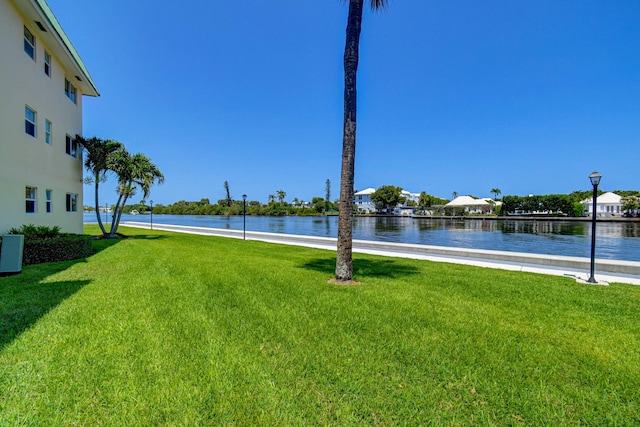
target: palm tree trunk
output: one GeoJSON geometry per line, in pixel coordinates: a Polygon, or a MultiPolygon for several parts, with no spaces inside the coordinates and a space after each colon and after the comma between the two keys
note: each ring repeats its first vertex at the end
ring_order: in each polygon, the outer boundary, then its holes
{"type": "Polygon", "coordinates": [[[114,238],[116,234],[120,223],[123,210],[124,207],[128,198],[127,196],[124,196],[121,201],[116,207],[116,213],[114,216],[113,222],[110,233],[110,238],[114,238]]]}
{"type": "Polygon", "coordinates": [[[102,232],[103,236],[107,234],[106,230],[102,222],[101,217],[99,210],[99,201],[98,197],[99,181],[99,176],[97,173],[94,178],[95,184],[95,206],[98,224],[102,232]]]}
{"type": "MultiPolygon", "coordinates": [[[[109,234],[110,238],[116,237],[115,236],[119,223],[119,217],[118,213],[120,209],[120,204],[123,198],[122,194],[120,194],[115,205],[114,204],[113,212],[112,221],[109,234]]],[[[124,203],[121,205],[124,206],[124,203]]]]}
{"type": "Polygon", "coordinates": [[[338,228],[336,271],[336,281],[349,281],[353,279],[352,256],[352,217],[354,197],[354,176],[356,137],[356,122],[357,104],[356,79],[359,56],[359,46],[364,0],[350,0],[346,33],[346,40],[344,56],[344,113],[343,136],[342,163],[340,191],[340,204],[338,228]]]}

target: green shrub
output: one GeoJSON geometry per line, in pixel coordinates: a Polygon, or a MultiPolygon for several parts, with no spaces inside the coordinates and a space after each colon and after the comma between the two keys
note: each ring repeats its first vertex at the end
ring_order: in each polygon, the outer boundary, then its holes
{"type": "Polygon", "coordinates": [[[573,217],[579,217],[583,216],[584,212],[585,212],[585,208],[583,204],[579,202],[574,202],[573,205],[573,217]]]}
{"type": "Polygon", "coordinates": [[[50,262],[63,261],[84,258],[93,254],[92,240],[91,236],[65,233],[60,233],[60,227],[37,226],[30,224],[10,229],[9,234],[24,234],[23,265],[29,265],[50,262]]]}
{"type": "Polygon", "coordinates": [[[48,262],[63,261],[84,258],[91,255],[93,252],[91,236],[86,235],[66,234],[61,234],[57,237],[43,238],[39,239],[35,238],[25,239],[23,259],[23,265],[28,265],[48,262]]]}
{"type": "Polygon", "coordinates": [[[25,240],[35,238],[47,238],[56,237],[60,235],[60,227],[58,226],[49,227],[45,226],[36,226],[32,224],[26,225],[22,224],[19,228],[11,228],[7,234],[21,234],[25,236],[25,240]]]}

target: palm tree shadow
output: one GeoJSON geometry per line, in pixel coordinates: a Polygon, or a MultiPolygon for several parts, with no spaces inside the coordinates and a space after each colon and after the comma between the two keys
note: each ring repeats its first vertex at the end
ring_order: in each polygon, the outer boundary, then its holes
{"type": "MultiPolygon", "coordinates": [[[[390,259],[381,260],[353,259],[353,273],[355,278],[361,280],[367,278],[382,277],[395,279],[421,273],[418,268],[400,263],[398,261],[390,259]]],[[[331,275],[335,274],[335,269],[336,263],[335,258],[316,258],[304,264],[300,267],[324,273],[331,275]]]]}
{"type": "Polygon", "coordinates": [[[136,235],[127,236],[128,239],[138,240],[151,240],[164,239],[168,237],[165,235],[154,235],[138,234],[134,234],[136,235]]]}

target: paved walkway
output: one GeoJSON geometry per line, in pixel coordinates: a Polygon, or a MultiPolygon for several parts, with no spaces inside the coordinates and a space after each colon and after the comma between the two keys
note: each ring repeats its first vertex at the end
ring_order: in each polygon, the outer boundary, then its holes
{"type": "MultiPolygon", "coordinates": [[[[558,256],[501,251],[480,250],[411,244],[404,244],[363,240],[353,240],[353,252],[454,263],[485,267],[571,277],[579,281],[585,281],[589,278],[590,258],[558,256]]],[[[220,229],[162,224],[154,224],[153,228],[158,230],[235,238],[310,247],[331,250],[336,250],[336,238],[319,237],[248,231],[220,229]]],[[[640,262],[596,259],[595,279],[602,284],[613,282],[640,285],[640,262]]],[[[126,226],[149,229],[149,223],[143,222],[126,221],[121,224],[126,226]]]]}

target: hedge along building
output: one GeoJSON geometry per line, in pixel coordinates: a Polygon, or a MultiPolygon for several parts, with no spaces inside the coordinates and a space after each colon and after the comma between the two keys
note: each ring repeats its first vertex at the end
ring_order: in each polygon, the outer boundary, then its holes
{"type": "Polygon", "coordinates": [[[82,154],[74,139],[76,134],[82,134],[82,95],[99,96],[98,91],[79,55],[66,35],[50,8],[44,0],[0,0],[0,147],[0,234],[23,224],[60,226],[64,232],[81,233],[83,229],[82,210],[83,169],[82,154]]]}

